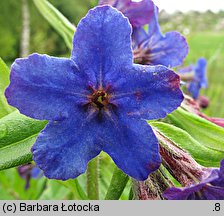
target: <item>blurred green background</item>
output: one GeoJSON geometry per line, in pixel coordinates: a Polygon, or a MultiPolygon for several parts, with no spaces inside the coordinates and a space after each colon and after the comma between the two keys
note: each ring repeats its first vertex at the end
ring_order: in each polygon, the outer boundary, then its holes
{"type": "MultiPolygon", "coordinates": [[[[208,75],[209,85],[208,89],[202,91],[210,100],[210,105],[205,111],[208,115],[216,117],[224,117],[224,94],[223,90],[224,84],[224,10],[218,13],[214,13],[210,11],[203,13],[195,12],[191,12],[184,14],[180,12],[173,14],[168,14],[164,11],[162,11],[159,18],[163,33],[173,30],[177,30],[186,36],[190,48],[190,52],[184,64],[187,65],[196,62],[199,57],[205,57],[208,61],[208,75]]],[[[68,188],[74,187],[68,183],[64,185],[60,182],[49,180],[42,178],[38,180],[31,179],[31,188],[26,191],[24,189],[25,181],[20,178],[16,169],[9,169],[11,170],[2,171],[0,177],[0,199],[78,199],[75,189],[72,191],[68,188]]],[[[0,56],[9,66],[14,60],[20,56],[22,21],[22,8],[21,4],[22,0],[0,0],[0,56]]],[[[30,20],[30,42],[29,53],[37,52],[44,53],[55,56],[69,56],[70,52],[63,40],[51,26],[47,22],[38,11],[35,7],[32,1],[27,1],[29,6],[30,20]]],[[[52,4],[62,12],[70,21],[76,25],[79,21],[87,12],[91,8],[97,4],[97,0],[65,0],[61,1],[57,0],[49,0],[52,4]]],[[[105,154],[101,154],[102,159],[100,163],[104,163],[101,179],[102,191],[101,198],[105,196],[105,192],[110,180],[114,166],[110,158],[105,154]]],[[[130,187],[129,185],[124,192],[121,199],[128,199],[130,187]]],[[[78,178],[81,185],[86,181],[85,174],[78,178]]]]}
{"type": "MultiPolygon", "coordinates": [[[[20,53],[20,46],[22,23],[22,0],[2,0],[0,3],[0,7],[1,11],[0,16],[0,55],[3,60],[9,64],[14,61],[15,58],[19,57],[20,53]]],[[[41,53],[45,53],[50,55],[59,56],[69,55],[70,53],[66,46],[61,38],[42,16],[36,8],[33,2],[28,0],[30,17],[30,53],[36,52],[41,53]]],[[[97,4],[97,0],[65,0],[61,1],[57,0],[50,0],[51,3],[60,11],[73,23],[76,25],[82,17],[86,14],[89,9],[93,7],[97,4]]]]}

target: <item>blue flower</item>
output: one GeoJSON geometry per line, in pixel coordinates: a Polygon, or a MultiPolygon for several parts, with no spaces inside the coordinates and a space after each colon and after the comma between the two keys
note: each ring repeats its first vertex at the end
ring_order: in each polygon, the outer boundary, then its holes
{"type": "Polygon", "coordinates": [[[43,174],[42,170],[41,170],[36,166],[30,163],[23,165],[18,167],[17,169],[20,176],[22,178],[26,181],[25,188],[26,191],[30,186],[30,182],[31,178],[39,178],[43,176],[43,174]]]}
{"type": "Polygon", "coordinates": [[[179,86],[179,76],[172,71],[163,66],[146,66],[134,64],[131,46],[131,27],[127,19],[115,9],[109,6],[100,6],[89,11],[86,17],[81,20],[74,37],[71,59],[51,57],[47,55],[33,54],[26,58],[17,59],[11,67],[10,84],[6,91],[6,96],[9,103],[19,109],[22,114],[41,120],[50,120],[47,125],[39,135],[32,149],[34,161],[44,172],[48,178],[60,179],[64,180],[76,177],[85,172],[88,162],[103,150],[110,155],[118,167],[126,173],[136,179],[143,180],[161,165],[158,142],[151,128],[145,120],[163,118],[178,107],[184,98],[179,86]]]}
{"type": "Polygon", "coordinates": [[[161,33],[158,20],[158,8],[154,5],[153,15],[148,24],[148,28],[147,33],[143,27],[139,27],[134,29],[133,34],[133,42],[134,58],[136,63],[147,65],[156,65],[160,64],[168,67],[174,67],[182,64],[183,60],[184,60],[188,53],[188,46],[185,38],[175,31],[169,32],[164,35],[161,33]]]}
{"type": "Polygon", "coordinates": [[[222,160],[221,163],[220,169],[213,169],[210,171],[210,175],[202,179],[198,184],[192,185],[188,187],[182,188],[171,188],[167,189],[164,193],[164,197],[170,200],[223,200],[224,198],[224,160],[222,160]]]}
{"type": "Polygon", "coordinates": [[[191,94],[194,99],[197,99],[199,96],[201,87],[202,88],[206,88],[208,84],[206,74],[206,70],[207,62],[205,58],[199,58],[197,62],[197,64],[194,69],[194,77],[192,81],[190,83],[188,87],[188,90],[190,94],[191,94]]]}
{"type": "Polygon", "coordinates": [[[153,15],[154,5],[154,3],[150,0],[143,0],[139,2],[135,2],[132,0],[99,0],[99,5],[103,5],[108,4],[116,8],[124,14],[128,18],[130,22],[133,27],[139,27],[144,25],[148,23],[151,19],[153,15]]]}

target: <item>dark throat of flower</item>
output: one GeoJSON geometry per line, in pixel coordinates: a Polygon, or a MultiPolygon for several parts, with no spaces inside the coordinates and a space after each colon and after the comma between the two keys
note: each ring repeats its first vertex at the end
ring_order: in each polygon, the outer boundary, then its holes
{"type": "Polygon", "coordinates": [[[87,110],[91,110],[91,112],[96,112],[99,114],[97,115],[100,119],[102,116],[102,112],[104,112],[108,115],[110,116],[110,113],[113,108],[113,110],[117,107],[111,102],[112,94],[110,93],[108,93],[111,87],[109,86],[104,89],[100,87],[101,88],[95,89],[94,87],[90,86],[91,94],[87,96],[88,101],[89,102],[84,105],[89,109],[87,110]]]}
{"type": "Polygon", "coordinates": [[[150,65],[151,63],[151,58],[150,51],[149,49],[145,49],[141,47],[136,48],[138,49],[133,50],[134,58],[134,62],[138,64],[146,65],[150,65]]]}
{"type": "Polygon", "coordinates": [[[97,90],[99,91],[94,92],[91,97],[91,104],[100,110],[107,106],[108,106],[109,102],[109,100],[107,92],[106,92],[102,90],[97,90]]]}

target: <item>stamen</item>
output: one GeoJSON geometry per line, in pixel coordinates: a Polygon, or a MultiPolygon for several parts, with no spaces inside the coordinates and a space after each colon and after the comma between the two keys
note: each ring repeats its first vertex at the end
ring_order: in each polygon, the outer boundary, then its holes
{"type": "Polygon", "coordinates": [[[104,88],[100,86],[96,89],[96,88],[90,85],[88,87],[89,91],[90,89],[90,94],[86,97],[88,102],[83,105],[87,110],[91,110],[92,109],[96,111],[100,116],[102,113],[102,111],[106,112],[110,112],[111,108],[112,109],[114,110],[116,107],[116,105],[112,103],[113,93],[112,91],[111,93],[111,85],[108,85],[104,88]]]}

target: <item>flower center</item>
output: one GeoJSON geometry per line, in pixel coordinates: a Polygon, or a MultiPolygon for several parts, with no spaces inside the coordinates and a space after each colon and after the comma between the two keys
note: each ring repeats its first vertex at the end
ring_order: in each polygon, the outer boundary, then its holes
{"type": "Polygon", "coordinates": [[[98,91],[94,91],[91,97],[91,104],[99,109],[102,109],[103,108],[109,104],[109,100],[108,95],[106,92],[107,91],[100,90],[96,90],[98,91]]]}
{"type": "Polygon", "coordinates": [[[101,87],[97,88],[96,88],[91,85],[89,85],[88,88],[89,88],[91,92],[87,97],[87,99],[88,101],[84,104],[83,105],[87,112],[93,113],[97,112],[98,113],[98,117],[102,118],[102,113],[104,112],[108,115],[110,115],[112,110],[113,110],[114,112],[117,107],[117,105],[113,103],[112,98],[113,93],[111,91],[111,85],[109,85],[104,88],[101,87]]]}

